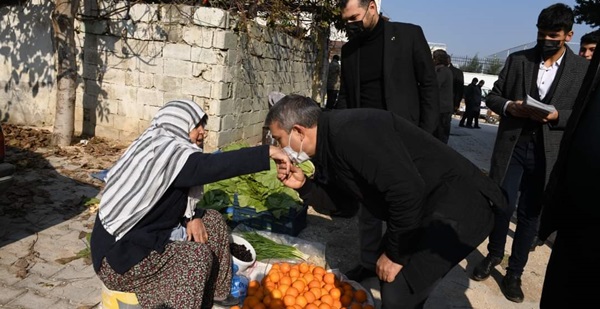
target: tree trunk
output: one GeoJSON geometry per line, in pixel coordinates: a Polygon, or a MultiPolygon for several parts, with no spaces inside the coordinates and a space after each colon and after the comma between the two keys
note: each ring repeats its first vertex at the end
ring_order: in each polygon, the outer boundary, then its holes
{"type": "Polygon", "coordinates": [[[317,46],[317,54],[314,74],[313,77],[312,98],[321,103],[322,107],[325,105],[324,98],[325,100],[326,87],[328,64],[328,57],[329,39],[330,31],[328,26],[327,28],[321,27],[315,27],[315,38],[317,46]]]}
{"type": "Polygon", "coordinates": [[[74,20],[79,4],[79,0],[55,0],[55,8],[52,17],[52,24],[54,32],[54,43],[56,55],[57,85],[57,92],[56,109],[52,140],[53,144],[59,146],[66,146],[70,144],[74,133],[74,116],[77,80],[76,46],[75,41],[74,20]]]}

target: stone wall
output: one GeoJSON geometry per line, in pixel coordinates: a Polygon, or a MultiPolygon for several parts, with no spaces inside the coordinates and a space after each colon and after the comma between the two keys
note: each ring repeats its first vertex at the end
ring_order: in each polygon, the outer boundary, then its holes
{"type": "MultiPolygon", "coordinates": [[[[88,135],[115,138],[125,141],[132,140],[147,127],[154,114],[169,100],[183,98],[195,101],[209,114],[207,145],[208,151],[236,142],[244,141],[253,145],[261,140],[263,122],[268,110],[267,94],[272,91],[310,95],[315,61],[315,45],[307,40],[299,40],[251,22],[240,22],[225,11],[203,7],[135,4],[128,12],[115,7],[94,6],[95,1],[84,0],[81,9],[83,18],[77,22],[80,76],[76,104],[76,130],[88,135]]],[[[10,26],[15,36],[8,48],[0,49],[0,83],[5,90],[0,96],[0,111],[3,121],[33,125],[51,125],[54,119],[55,91],[55,79],[49,18],[52,7],[41,0],[34,0],[25,8],[3,8],[0,21],[3,27],[10,26]],[[32,59],[41,53],[36,49],[42,49],[42,54],[35,63],[39,68],[31,74],[26,58],[32,59]],[[38,20],[31,20],[31,10],[39,10],[38,20]],[[28,23],[38,23],[40,31],[29,28],[28,23]],[[23,47],[27,56],[15,57],[20,54],[23,47]],[[40,45],[23,45],[30,41],[40,45]]],[[[6,35],[0,36],[0,46],[4,46],[6,35]]]]}

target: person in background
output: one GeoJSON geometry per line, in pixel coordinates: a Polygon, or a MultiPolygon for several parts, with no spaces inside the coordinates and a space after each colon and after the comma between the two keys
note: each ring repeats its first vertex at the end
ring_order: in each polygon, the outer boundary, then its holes
{"type": "MultiPolygon", "coordinates": [[[[371,0],[341,0],[339,4],[349,40],[342,48],[341,81],[340,92],[335,109],[370,108],[388,110],[408,120],[431,135],[437,126],[439,117],[439,94],[435,70],[431,57],[431,51],[420,26],[411,24],[386,21],[378,12],[376,2],[371,0]]],[[[359,282],[368,277],[374,277],[379,245],[383,231],[383,221],[372,216],[369,212],[359,208],[360,264],[345,274],[351,279],[359,282]]]]}
{"type": "Polygon", "coordinates": [[[340,59],[338,55],[334,55],[330,63],[328,68],[327,87],[327,99],[325,109],[333,109],[336,103],[339,91],[340,85],[340,66],[339,59],[340,59]]]}
{"type": "Polygon", "coordinates": [[[453,65],[450,57],[452,56],[448,55],[448,61],[450,70],[451,69],[453,76],[453,98],[454,114],[458,111],[460,107],[460,102],[462,101],[464,94],[464,75],[463,71],[453,65]]]}
{"type": "Polygon", "coordinates": [[[593,56],[595,49],[597,45],[600,41],[600,30],[596,30],[588,33],[582,36],[580,40],[580,44],[579,55],[583,57],[587,60],[591,60],[593,56]]]}
{"type": "Polygon", "coordinates": [[[108,289],[136,294],[138,301],[143,308],[212,308],[213,304],[228,306],[236,305],[239,301],[230,294],[232,268],[229,244],[229,231],[220,213],[213,210],[196,209],[196,205],[202,195],[202,185],[240,175],[262,171],[270,169],[269,156],[285,167],[290,165],[290,159],[280,148],[266,145],[215,154],[206,154],[202,152],[207,116],[196,103],[184,99],[167,102],[155,115],[150,125],[130,146],[110,170],[91,236],[91,252],[94,270],[108,289]]]}
{"type": "Polygon", "coordinates": [[[600,245],[598,241],[600,216],[600,209],[595,201],[597,197],[597,191],[600,186],[600,138],[600,79],[600,53],[595,53],[593,57],[564,133],[560,146],[557,159],[546,187],[538,235],[540,239],[546,240],[550,234],[556,231],[556,237],[552,246],[552,250],[545,274],[540,305],[541,309],[558,308],[591,308],[597,305],[597,285],[593,284],[600,276],[600,268],[597,263],[600,259],[600,245]]]}
{"type": "Polygon", "coordinates": [[[501,116],[491,161],[490,177],[504,189],[508,196],[509,206],[504,214],[498,215],[487,246],[489,253],[474,269],[471,277],[475,280],[484,280],[489,277],[492,269],[502,261],[511,218],[516,208],[517,220],[510,256],[506,273],[501,282],[500,287],[505,297],[514,302],[523,302],[524,296],[521,284],[521,278],[528,259],[529,251],[537,231],[542,202],[542,197],[547,178],[556,160],[559,144],[581,85],[589,62],[573,53],[566,43],[571,40],[573,33],[574,13],[570,7],[558,2],[542,10],[538,16],[537,27],[537,45],[533,48],[510,54],[493,88],[486,98],[486,104],[492,111],[501,116]],[[557,111],[549,113],[523,104],[528,95],[544,104],[553,105],[557,111]]]}
{"type": "Polygon", "coordinates": [[[439,88],[439,116],[438,125],[433,135],[445,144],[447,144],[450,134],[451,120],[454,107],[453,102],[453,75],[451,69],[449,68],[448,55],[444,50],[438,49],[432,53],[433,62],[435,67],[439,88]]]}
{"type": "Polygon", "coordinates": [[[466,88],[464,93],[465,103],[465,110],[459,122],[459,127],[473,128],[472,124],[473,122],[474,114],[477,113],[476,117],[478,118],[479,114],[479,110],[481,102],[481,89],[479,86],[480,81],[476,77],[472,79],[472,81],[466,88]],[[466,120],[466,126],[464,125],[466,120]]]}
{"type": "MultiPolygon", "coordinates": [[[[287,95],[270,109],[265,122],[281,146],[286,148],[293,158],[310,158],[315,165],[314,178],[307,178],[299,167],[291,166],[289,177],[279,177],[285,185],[298,191],[302,199],[317,210],[333,207],[328,197],[328,191],[322,189],[323,184],[332,184],[361,202],[364,208],[377,218],[387,222],[387,229],[377,252],[376,275],[380,279],[382,309],[422,308],[432,290],[447,273],[477,247],[489,234],[493,224],[494,211],[504,212],[506,200],[500,188],[476,166],[453,149],[398,115],[379,109],[322,110],[314,105],[312,99],[298,95],[287,95]]],[[[286,166],[278,170],[278,176],[286,173],[286,166]]]]}
{"type": "Polygon", "coordinates": [[[482,96],[482,88],[485,83],[485,81],[480,79],[473,94],[472,102],[473,101],[472,105],[471,118],[467,120],[467,127],[469,127],[473,122],[473,128],[476,129],[480,129],[479,122],[479,118],[481,110],[481,105],[483,97],[482,96]]]}

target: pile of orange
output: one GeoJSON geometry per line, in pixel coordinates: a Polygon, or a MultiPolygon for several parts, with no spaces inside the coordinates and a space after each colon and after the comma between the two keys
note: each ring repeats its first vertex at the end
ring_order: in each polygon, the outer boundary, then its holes
{"type": "Polygon", "coordinates": [[[246,297],[241,307],[235,305],[230,309],[375,309],[372,305],[368,304],[366,291],[361,289],[355,290],[348,282],[342,282],[332,273],[327,271],[322,267],[306,263],[292,264],[283,262],[273,264],[269,272],[261,281],[250,281],[246,297]]]}

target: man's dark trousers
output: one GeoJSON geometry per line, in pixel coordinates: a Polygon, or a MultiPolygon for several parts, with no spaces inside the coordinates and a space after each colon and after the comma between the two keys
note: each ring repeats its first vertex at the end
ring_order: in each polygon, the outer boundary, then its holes
{"type": "Polygon", "coordinates": [[[494,228],[489,237],[488,251],[491,256],[503,258],[510,221],[513,213],[517,207],[517,224],[513,239],[512,249],[507,270],[507,274],[515,275],[520,277],[527,262],[532,242],[536,235],[541,207],[541,200],[544,188],[545,162],[541,142],[535,142],[536,136],[529,138],[521,138],[516,145],[502,185],[508,199],[508,206],[504,214],[496,214],[494,228]]]}
{"type": "Polygon", "coordinates": [[[339,94],[339,90],[331,89],[327,89],[327,98],[325,108],[329,109],[333,109],[337,100],[338,94],[339,94]]]}

